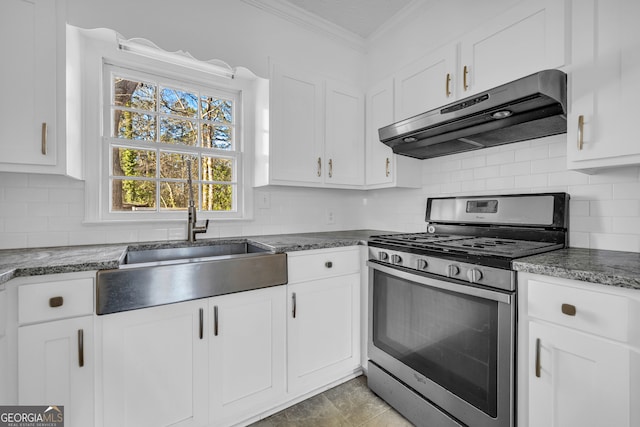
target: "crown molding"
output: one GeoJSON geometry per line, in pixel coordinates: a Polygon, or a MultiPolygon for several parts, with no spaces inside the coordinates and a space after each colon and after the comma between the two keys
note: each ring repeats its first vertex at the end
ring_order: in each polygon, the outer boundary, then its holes
{"type": "Polygon", "coordinates": [[[366,52],[366,40],[358,35],[349,31],[318,16],[292,4],[283,0],[240,0],[243,2],[291,22],[302,27],[333,39],[341,43],[345,44],[351,48],[360,52],[366,52]]]}
{"type": "Polygon", "coordinates": [[[403,8],[393,15],[386,21],[367,38],[367,43],[373,42],[400,24],[408,22],[414,16],[418,16],[417,12],[426,5],[435,3],[434,0],[427,1],[425,0],[413,0],[403,8]]]}

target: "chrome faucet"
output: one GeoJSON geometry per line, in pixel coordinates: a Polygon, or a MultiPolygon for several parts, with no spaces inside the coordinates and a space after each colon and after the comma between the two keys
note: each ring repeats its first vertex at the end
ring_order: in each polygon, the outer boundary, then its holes
{"type": "Polygon", "coordinates": [[[206,233],[208,226],[209,220],[207,219],[204,225],[197,225],[197,221],[196,210],[193,193],[191,173],[191,160],[187,160],[187,173],[188,175],[187,182],[189,194],[188,209],[188,233],[187,240],[190,242],[196,242],[196,234],[201,233],[206,233]]]}

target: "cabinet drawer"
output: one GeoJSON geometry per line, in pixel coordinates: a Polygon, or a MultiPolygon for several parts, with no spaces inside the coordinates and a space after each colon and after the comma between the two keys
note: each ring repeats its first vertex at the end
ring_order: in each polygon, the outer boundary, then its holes
{"type": "Polygon", "coordinates": [[[322,279],[320,278],[356,273],[360,271],[360,252],[358,247],[351,247],[344,249],[317,250],[288,253],[288,279],[289,283],[294,283],[309,280],[322,279]]]}
{"type": "Polygon", "coordinates": [[[630,301],[624,297],[566,286],[532,280],[528,281],[528,316],[537,318],[593,334],[625,342],[629,340],[630,327],[629,322],[629,307],[630,301]]]}
{"type": "Polygon", "coordinates": [[[60,281],[23,285],[18,288],[18,316],[20,324],[33,323],[83,315],[92,314],[94,305],[94,280],[90,278],[83,278],[60,281]]]}

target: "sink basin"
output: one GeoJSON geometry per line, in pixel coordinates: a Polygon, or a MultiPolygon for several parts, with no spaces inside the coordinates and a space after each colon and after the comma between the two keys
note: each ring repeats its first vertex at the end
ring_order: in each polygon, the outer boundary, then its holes
{"type": "Polygon", "coordinates": [[[203,258],[216,257],[226,255],[241,255],[253,253],[265,253],[269,251],[265,250],[249,243],[224,243],[205,246],[198,246],[137,250],[127,252],[124,262],[125,265],[148,263],[155,263],[162,264],[195,261],[199,261],[203,258]]]}
{"type": "Polygon", "coordinates": [[[132,251],[127,253],[125,261],[118,269],[102,270],[97,273],[96,290],[96,314],[101,315],[168,304],[279,285],[287,283],[287,256],[282,253],[272,253],[249,243],[226,243],[206,246],[195,246],[180,248],[168,248],[132,251]]]}

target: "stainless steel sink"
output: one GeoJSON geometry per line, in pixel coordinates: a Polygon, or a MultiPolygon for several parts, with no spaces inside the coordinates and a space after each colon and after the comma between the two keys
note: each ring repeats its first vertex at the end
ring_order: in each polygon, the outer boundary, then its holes
{"type": "Polygon", "coordinates": [[[287,261],[286,254],[276,254],[247,243],[226,243],[204,246],[192,246],[180,248],[168,248],[132,251],[128,252],[124,262],[118,269],[102,270],[97,273],[96,296],[96,313],[100,315],[161,305],[285,284],[287,283],[287,261]]]}
{"type": "Polygon", "coordinates": [[[241,255],[253,253],[268,253],[267,250],[245,242],[238,243],[227,243],[202,246],[177,247],[128,251],[124,260],[124,264],[128,265],[146,263],[167,264],[172,264],[184,262],[197,262],[204,258],[216,257],[226,255],[241,255]]]}

